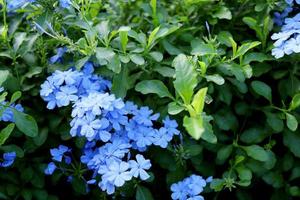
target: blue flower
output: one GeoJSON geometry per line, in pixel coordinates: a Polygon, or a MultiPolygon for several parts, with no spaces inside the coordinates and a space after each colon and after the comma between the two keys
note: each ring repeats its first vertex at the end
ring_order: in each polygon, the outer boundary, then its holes
{"type": "Polygon", "coordinates": [[[188,191],[186,189],[186,184],[183,182],[177,182],[179,183],[175,183],[171,185],[171,192],[172,190],[171,198],[174,200],[185,200],[187,199],[188,191]]]}
{"type": "Polygon", "coordinates": [[[71,0],[59,0],[60,6],[60,7],[65,8],[66,8],[70,7],[71,3],[71,0]]]}
{"type": "Polygon", "coordinates": [[[151,126],[153,125],[152,121],[154,121],[158,119],[159,118],[159,114],[150,115],[154,112],[147,107],[141,107],[135,114],[135,116],[133,118],[137,123],[143,125],[147,126],[151,126]]]}
{"type": "Polygon", "coordinates": [[[16,156],[16,152],[6,152],[8,153],[4,153],[3,156],[3,162],[0,162],[0,167],[5,167],[5,168],[10,166],[14,163],[16,156]]]}
{"type": "Polygon", "coordinates": [[[133,176],[137,178],[140,177],[141,180],[146,180],[151,176],[144,170],[148,170],[152,167],[151,166],[150,160],[146,160],[142,155],[138,154],[137,156],[136,154],[136,161],[134,160],[130,160],[129,163],[131,169],[130,172],[133,176]]]}
{"type": "Polygon", "coordinates": [[[34,0],[6,0],[7,4],[7,9],[8,11],[12,11],[17,9],[29,3],[32,3],[36,1],[34,0]]]}
{"type": "MultiPolygon", "coordinates": [[[[5,108],[4,109],[4,110],[1,116],[0,117],[0,121],[11,122],[15,122],[13,111],[13,109],[15,109],[20,112],[23,112],[24,110],[24,109],[20,104],[16,104],[16,106],[13,102],[13,104],[10,104],[9,107],[5,108]]],[[[4,108],[3,107],[2,105],[7,105],[7,102],[5,101],[1,102],[0,103],[0,109],[4,108]]]]}
{"type": "Polygon", "coordinates": [[[56,93],[56,98],[58,107],[65,106],[69,105],[71,102],[75,102],[78,98],[77,94],[76,96],[77,90],[77,88],[73,86],[62,86],[61,88],[60,86],[60,91],[56,93]]]}
{"type": "Polygon", "coordinates": [[[167,134],[167,129],[163,127],[161,128],[160,129],[155,131],[155,133],[153,137],[153,144],[161,147],[162,148],[167,148],[168,144],[172,139],[172,136],[167,134]]]}
{"type": "MultiPolygon", "coordinates": [[[[300,32],[300,13],[299,13],[293,17],[289,18],[286,18],[291,11],[291,8],[286,8],[285,12],[279,17],[285,18],[283,25],[280,32],[278,33],[274,33],[271,37],[272,40],[277,40],[274,44],[274,48],[272,50],[272,55],[277,59],[282,57],[285,55],[289,55],[295,53],[299,53],[300,51],[300,36],[299,38],[300,32]]],[[[275,21],[276,23],[280,23],[280,19],[276,18],[275,21]]],[[[287,1],[287,3],[291,3],[294,1],[287,1]]],[[[280,15],[276,13],[277,17],[280,15]]],[[[300,1],[296,1],[297,4],[300,1]]]]}
{"type": "Polygon", "coordinates": [[[171,196],[173,200],[204,200],[204,199],[200,194],[206,186],[208,182],[209,180],[210,182],[212,178],[207,179],[208,181],[207,181],[200,176],[196,175],[190,175],[192,176],[186,178],[182,181],[180,181],[171,185],[171,189],[172,193],[171,196]]]}
{"type": "Polygon", "coordinates": [[[53,64],[57,62],[62,62],[62,58],[65,53],[66,53],[67,49],[66,47],[61,47],[57,49],[57,54],[51,57],[49,61],[50,61],[51,64],[53,64]]]}
{"type": "Polygon", "coordinates": [[[55,88],[53,84],[54,83],[52,83],[48,80],[46,81],[41,85],[41,89],[40,92],[41,96],[48,96],[52,93],[54,92],[55,88]]]}
{"type": "MultiPolygon", "coordinates": [[[[287,4],[292,5],[294,2],[294,0],[285,0],[285,1],[287,4]]],[[[300,0],[295,0],[296,4],[300,4],[300,0]]]]}
{"type": "Polygon", "coordinates": [[[186,178],[186,183],[184,184],[187,184],[189,189],[190,189],[189,193],[191,194],[189,195],[196,195],[200,194],[203,190],[203,189],[206,185],[206,183],[207,185],[206,180],[204,180],[201,176],[194,175],[190,176],[187,180],[186,178]]]}
{"type": "MultiPolygon", "coordinates": [[[[58,148],[54,148],[50,150],[50,154],[52,155],[52,160],[60,162],[62,162],[62,160],[64,156],[65,153],[70,152],[72,152],[70,151],[72,150],[67,147],[63,145],[59,145],[59,147],[58,148]]],[[[67,161],[65,162],[69,163],[70,158],[67,157],[67,161]]]]}
{"type": "Polygon", "coordinates": [[[44,171],[45,174],[48,175],[52,175],[56,169],[57,168],[54,162],[50,162],[47,166],[47,167],[44,171]]]}
{"type": "Polygon", "coordinates": [[[86,62],[83,67],[83,70],[82,70],[84,74],[91,75],[94,71],[94,67],[92,62],[86,62]]]}
{"type": "Polygon", "coordinates": [[[53,83],[55,86],[59,86],[65,83],[67,85],[71,85],[77,82],[77,79],[80,78],[80,73],[71,69],[67,70],[69,71],[62,71],[56,70],[53,75],[53,83]]]}
{"type": "Polygon", "coordinates": [[[114,161],[109,162],[109,164],[107,164],[107,170],[108,170],[102,177],[102,178],[104,181],[108,181],[117,187],[119,187],[123,186],[126,181],[128,181],[132,179],[132,174],[128,171],[129,169],[129,164],[125,162],[122,161],[118,163],[119,162],[112,160],[114,161]]]}

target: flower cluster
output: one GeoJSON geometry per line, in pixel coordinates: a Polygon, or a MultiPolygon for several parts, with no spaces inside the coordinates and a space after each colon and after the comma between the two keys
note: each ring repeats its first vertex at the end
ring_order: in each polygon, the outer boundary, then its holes
{"type": "Polygon", "coordinates": [[[3,156],[2,162],[0,162],[0,167],[4,167],[5,168],[11,166],[14,162],[16,157],[16,153],[14,152],[6,152],[8,153],[4,153],[3,156]]]}
{"type": "Polygon", "coordinates": [[[212,177],[207,178],[206,180],[201,177],[202,176],[195,175],[191,175],[191,176],[184,179],[184,180],[177,183],[172,184],[171,187],[172,194],[171,196],[173,200],[204,200],[203,196],[200,195],[206,185],[212,181],[212,177]]]}
{"type": "Polygon", "coordinates": [[[111,87],[111,83],[108,81],[96,75],[92,74],[94,70],[92,63],[87,62],[84,66],[83,72],[79,72],[73,69],[69,69],[68,71],[61,71],[57,70],[50,76],[47,79],[41,86],[40,96],[47,102],[48,102],[47,107],[49,109],[53,109],[56,107],[60,107],[67,106],[71,103],[77,101],[80,97],[88,95],[90,92],[97,91],[101,92],[105,91],[111,87]]]}
{"type": "MultiPolygon", "coordinates": [[[[30,3],[33,3],[37,1],[35,0],[6,0],[7,4],[7,10],[10,12],[18,9],[30,3]]],[[[59,6],[62,8],[69,8],[71,4],[71,0],[59,0],[59,6]]]]}
{"type": "Polygon", "coordinates": [[[9,11],[13,11],[20,8],[25,5],[29,3],[32,3],[36,1],[34,0],[6,0],[7,2],[7,10],[9,11]]]}
{"type": "MultiPolygon", "coordinates": [[[[51,109],[58,107],[66,106],[72,103],[73,107],[71,115],[73,119],[70,123],[71,127],[70,134],[74,137],[83,137],[87,139],[81,158],[81,162],[87,165],[88,169],[94,172],[91,180],[87,181],[88,184],[96,184],[104,191],[110,194],[115,192],[116,187],[120,187],[133,178],[139,178],[144,181],[150,177],[146,170],[149,170],[151,166],[150,160],[145,159],[141,154],[136,154],[135,159],[131,159],[131,149],[140,152],[146,151],[149,146],[154,145],[163,148],[167,148],[168,144],[172,139],[174,135],[179,135],[180,133],[177,129],[177,122],[167,117],[163,120],[163,126],[159,126],[158,118],[160,114],[154,114],[152,110],[147,107],[139,107],[132,102],[126,102],[112,94],[108,93],[112,83],[96,75],[93,75],[94,68],[92,63],[88,62],[84,66],[81,72],[71,69],[64,71],[56,71],[42,84],[40,93],[43,99],[48,102],[47,108],[51,109]]],[[[64,159],[67,164],[66,154],[68,148],[62,147],[50,151],[54,161],[60,162],[64,159]]],[[[54,162],[50,162],[45,172],[47,174],[52,174],[57,167],[54,162]]]]}
{"type": "MultiPolygon", "coordinates": [[[[272,50],[272,55],[277,59],[282,57],[286,54],[287,55],[289,55],[293,53],[299,53],[300,51],[300,25],[299,27],[300,21],[300,13],[299,13],[293,17],[288,18],[288,14],[292,12],[295,5],[293,0],[286,0],[287,4],[288,2],[288,7],[284,10],[282,14],[276,13],[275,14],[275,20],[274,18],[275,23],[279,25],[283,25],[280,32],[272,35],[271,38],[277,41],[274,43],[274,47],[272,50]]],[[[300,4],[300,0],[296,0],[295,2],[296,4],[300,4]]]]}

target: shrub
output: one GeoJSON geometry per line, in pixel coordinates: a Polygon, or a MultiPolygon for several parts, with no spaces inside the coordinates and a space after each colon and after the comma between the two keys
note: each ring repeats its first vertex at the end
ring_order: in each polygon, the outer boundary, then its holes
{"type": "Polygon", "coordinates": [[[298,124],[300,117],[300,86],[298,61],[300,49],[299,8],[300,2],[296,0],[233,0],[223,1],[201,0],[125,0],[0,0],[1,9],[0,42],[0,199],[52,200],[65,198],[80,199],[135,199],[139,200],[164,199],[194,200],[209,199],[294,199],[300,196],[300,138],[298,124]]]}

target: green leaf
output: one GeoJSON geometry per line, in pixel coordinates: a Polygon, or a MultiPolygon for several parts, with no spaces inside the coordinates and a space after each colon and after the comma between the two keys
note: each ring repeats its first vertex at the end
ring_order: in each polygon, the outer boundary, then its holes
{"type": "Polygon", "coordinates": [[[16,110],[13,110],[15,122],[18,129],[26,135],[30,137],[36,137],[38,134],[38,127],[36,122],[33,117],[27,114],[20,112],[16,110]]]}
{"type": "Polygon", "coordinates": [[[248,64],[252,62],[263,62],[268,60],[272,60],[273,58],[270,56],[266,54],[259,52],[254,52],[246,54],[244,60],[243,59],[243,64],[248,64]]]}
{"type": "Polygon", "coordinates": [[[194,89],[197,85],[197,74],[192,63],[188,59],[185,55],[181,54],[174,59],[172,66],[173,65],[175,69],[176,78],[174,82],[174,86],[176,90],[183,100],[187,106],[190,102],[193,95],[193,91],[194,89]]]}
{"type": "Polygon", "coordinates": [[[288,113],[284,113],[286,114],[286,123],[288,127],[291,131],[296,131],[298,127],[298,122],[295,116],[292,115],[288,113]]]}
{"type": "Polygon", "coordinates": [[[207,87],[205,88],[203,88],[198,91],[195,95],[193,99],[192,104],[193,107],[197,113],[198,114],[202,113],[204,107],[206,94],[208,89],[207,87]]]}
{"type": "Polygon", "coordinates": [[[247,144],[251,144],[258,143],[262,142],[265,138],[269,136],[269,135],[268,131],[266,131],[262,128],[258,126],[256,127],[252,127],[248,129],[247,129],[242,133],[240,137],[241,141],[242,141],[247,144]]]}
{"type": "Polygon", "coordinates": [[[131,28],[129,27],[127,27],[123,26],[119,28],[119,35],[121,43],[121,46],[124,54],[126,51],[126,49],[128,41],[128,32],[129,32],[131,28]]]}
{"type": "Polygon", "coordinates": [[[120,73],[121,69],[121,63],[118,55],[114,55],[109,61],[108,65],[107,63],[107,68],[111,70],[116,73],[120,73]]]}
{"type": "Polygon", "coordinates": [[[130,54],[130,58],[132,62],[138,65],[144,65],[145,63],[145,61],[143,57],[137,54],[130,54]]]}
{"type": "Polygon", "coordinates": [[[136,200],[152,200],[154,199],[149,189],[145,187],[141,186],[139,186],[137,187],[136,196],[136,200]]]}
{"type": "Polygon", "coordinates": [[[130,80],[128,72],[128,68],[124,67],[119,74],[115,74],[113,80],[112,88],[112,92],[118,97],[120,98],[124,98],[126,96],[128,88],[129,90],[130,88],[130,80]]]}
{"type": "Polygon", "coordinates": [[[161,52],[153,51],[155,52],[150,52],[149,54],[155,61],[160,62],[163,60],[163,54],[161,52]]]}
{"type": "Polygon", "coordinates": [[[6,152],[16,152],[17,157],[22,158],[24,157],[24,152],[19,146],[12,144],[10,145],[0,146],[0,149],[6,152]]]}
{"type": "Polygon", "coordinates": [[[217,54],[217,52],[215,48],[212,44],[207,44],[200,40],[195,40],[191,42],[192,46],[192,50],[191,54],[194,55],[202,56],[207,55],[213,55],[217,54]]]}
{"type": "Polygon", "coordinates": [[[252,178],[252,171],[243,165],[241,165],[235,168],[238,173],[239,178],[242,180],[251,180],[252,178]]]}
{"type": "Polygon", "coordinates": [[[256,41],[254,42],[249,42],[241,45],[238,49],[236,53],[233,58],[236,58],[242,56],[247,52],[257,46],[261,44],[261,42],[256,41]]]}
{"type": "Polygon", "coordinates": [[[184,107],[179,105],[175,102],[172,102],[168,104],[168,113],[171,115],[176,115],[183,111],[185,109],[184,107]]]}
{"type": "Polygon", "coordinates": [[[203,126],[203,120],[202,118],[198,116],[199,117],[191,117],[185,116],[183,121],[183,125],[186,129],[187,131],[194,139],[199,140],[204,132],[205,130],[203,126]]]}
{"type": "Polygon", "coordinates": [[[299,93],[295,95],[292,100],[289,107],[289,110],[294,110],[300,106],[300,93],[299,93]]]}
{"type": "Polygon", "coordinates": [[[33,139],[34,143],[38,146],[42,146],[46,141],[48,137],[48,128],[43,128],[40,132],[38,136],[34,138],[33,139]]]}
{"type": "Polygon", "coordinates": [[[151,93],[156,94],[160,97],[162,98],[164,97],[168,97],[172,99],[173,99],[173,97],[170,92],[169,92],[167,87],[166,87],[162,81],[158,80],[145,80],[140,82],[136,85],[135,90],[142,93],[143,94],[147,94],[151,93]]]}
{"type": "Polygon", "coordinates": [[[217,154],[217,158],[216,158],[218,162],[224,163],[230,156],[233,150],[233,146],[231,145],[227,145],[223,147],[218,150],[217,154]]]}
{"type": "Polygon", "coordinates": [[[256,160],[264,162],[268,160],[269,157],[267,151],[263,148],[261,146],[255,145],[250,145],[252,146],[246,146],[241,148],[244,150],[245,150],[248,156],[251,157],[256,160]]]}
{"type": "Polygon", "coordinates": [[[211,116],[208,116],[204,113],[202,113],[203,122],[203,126],[205,130],[204,133],[203,133],[201,138],[206,141],[210,143],[215,144],[217,143],[217,138],[213,131],[212,126],[209,122],[213,119],[211,116]]]}
{"type": "Polygon", "coordinates": [[[154,43],[156,38],[155,37],[158,32],[160,29],[160,27],[156,27],[150,34],[148,40],[147,48],[151,48],[149,47],[154,43]]]}
{"type": "Polygon", "coordinates": [[[163,41],[162,39],[162,44],[165,49],[166,50],[168,54],[173,55],[178,55],[184,52],[182,52],[182,51],[168,41],[169,40],[164,39],[163,41]]]}
{"type": "Polygon", "coordinates": [[[18,32],[20,33],[16,33],[14,36],[14,42],[13,47],[15,52],[17,52],[20,47],[26,38],[26,35],[28,35],[24,32],[18,32]]]}
{"type": "Polygon", "coordinates": [[[7,79],[9,75],[10,74],[8,70],[0,70],[0,88],[2,85],[7,79]]]}
{"type": "Polygon", "coordinates": [[[237,127],[238,121],[234,114],[233,113],[230,109],[220,109],[214,116],[215,121],[218,126],[221,130],[229,131],[230,130],[235,130],[237,127]]]}
{"type": "Polygon", "coordinates": [[[218,85],[223,85],[225,83],[225,79],[221,76],[219,74],[216,74],[212,75],[206,75],[205,77],[207,81],[213,82],[217,84],[218,85]]]}
{"type": "Polygon", "coordinates": [[[232,19],[232,15],[231,12],[227,7],[223,6],[221,7],[219,7],[215,13],[214,12],[213,17],[221,19],[228,19],[228,20],[232,19]]]}
{"type": "Polygon", "coordinates": [[[112,62],[112,63],[116,63],[119,65],[117,66],[110,66],[110,69],[115,69],[117,71],[121,70],[119,69],[121,68],[119,63],[118,62],[118,58],[116,54],[115,54],[113,50],[107,48],[99,47],[97,48],[96,49],[96,57],[100,65],[107,65],[112,62]]]}
{"type": "Polygon", "coordinates": [[[3,129],[1,130],[0,135],[0,146],[4,144],[5,142],[9,137],[13,130],[15,126],[15,125],[16,124],[12,123],[8,125],[3,129]]]}
{"type": "Polygon", "coordinates": [[[23,94],[19,91],[18,91],[14,93],[13,94],[11,98],[10,103],[11,104],[17,101],[22,95],[23,94]]]}
{"type": "Polygon", "coordinates": [[[235,47],[236,50],[237,46],[237,45],[233,39],[232,34],[229,32],[225,31],[221,31],[218,35],[217,38],[220,43],[226,45],[228,47],[235,47]]]}
{"type": "Polygon", "coordinates": [[[219,179],[215,178],[217,179],[213,179],[210,185],[210,188],[217,192],[221,191],[225,185],[226,183],[224,179],[219,179]]]}
{"type": "Polygon", "coordinates": [[[288,130],[284,132],[283,139],[284,145],[288,147],[293,154],[297,157],[300,158],[300,134],[295,132],[292,132],[288,130]]]}
{"type": "Polygon", "coordinates": [[[278,114],[269,113],[267,112],[266,114],[267,118],[267,122],[270,127],[275,131],[277,132],[277,133],[282,131],[284,128],[284,124],[282,118],[281,120],[278,114]]]}
{"type": "Polygon", "coordinates": [[[264,97],[271,102],[272,100],[272,91],[270,87],[266,84],[264,82],[258,81],[253,81],[251,84],[251,86],[256,93],[264,97]]]}

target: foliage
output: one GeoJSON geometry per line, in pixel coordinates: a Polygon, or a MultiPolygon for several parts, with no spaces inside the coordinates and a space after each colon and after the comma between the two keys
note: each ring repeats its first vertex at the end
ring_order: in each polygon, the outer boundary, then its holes
{"type": "MultiPolygon", "coordinates": [[[[0,199],[26,199],[51,200],[67,198],[80,199],[169,199],[180,191],[191,193],[185,187],[196,188],[197,184],[204,190],[196,191],[197,199],[199,192],[206,199],[294,199],[300,196],[300,139],[298,123],[300,119],[299,41],[298,18],[299,6],[297,1],[271,0],[233,0],[223,1],[201,0],[128,0],[124,1],[114,0],[0,0],[0,85],[3,89],[0,94],[0,156],[0,164],[9,161],[9,166],[0,168],[0,199]],[[149,145],[132,147],[114,166],[127,169],[119,171],[124,182],[114,182],[118,188],[111,196],[92,183],[100,182],[102,177],[93,176],[92,164],[82,161],[82,155],[87,155],[91,149],[87,140],[96,142],[97,147],[107,148],[109,138],[92,135],[97,128],[83,130],[70,121],[81,117],[71,114],[81,101],[100,103],[103,113],[96,113],[95,120],[100,120],[103,114],[110,111],[101,100],[110,98],[127,119],[135,119],[137,124],[146,119],[136,117],[138,111],[130,112],[123,107],[128,101],[139,107],[141,113],[151,110],[161,116],[151,114],[153,123],[145,126],[155,132],[161,130],[167,116],[177,121],[179,132],[162,142],[151,138],[149,145]],[[126,173],[134,167],[141,172],[128,178],[126,173]],[[144,168],[137,168],[139,162],[147,163],[144,168]],[[189,182],[193,176],[196,181],[196,186],[189,182]],[[73,73],[69,80],[63,79],[73,73]],[[89,84],[81,85],[83,79],[89,84]],[[201,176],[214,178],[205,180],[201,176]],[[92,96],[95,90],[100,93],[92,96]]],[[[136,134],[131,140],[137,143],[138,139],[136,134]]],[[[160,131],[162,139],[168,134],[160,131]]],[[[97,112],[91,109],[83,112],[97,112]]],[[[135,125],[132,131],[141,127],[135,125]]],[[[121,124],[126,130],[127,124],[121,124]]]]}

